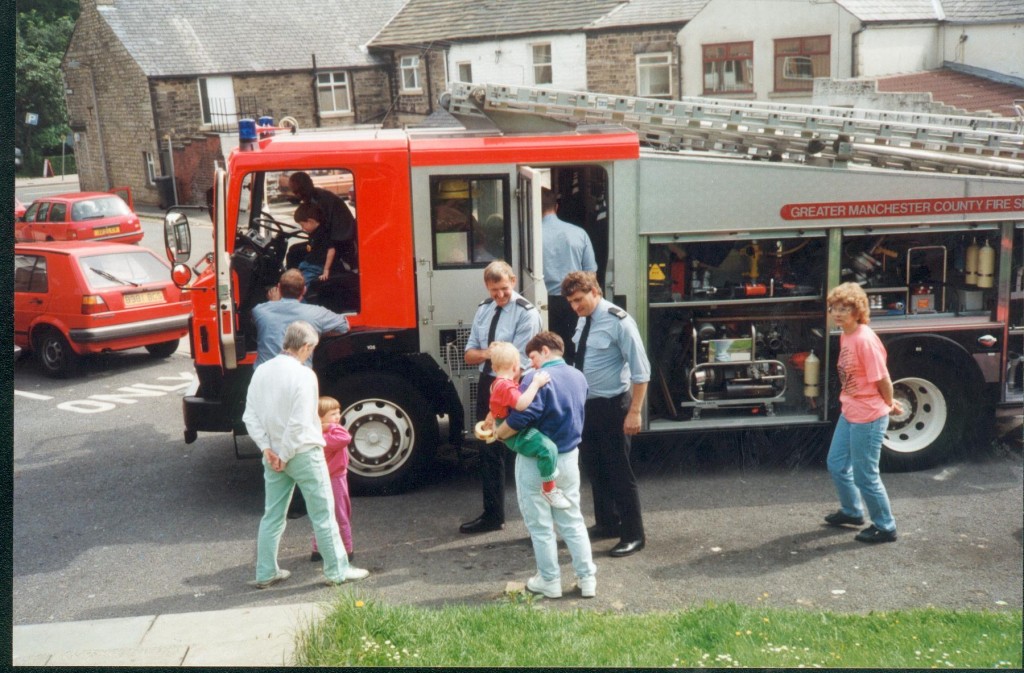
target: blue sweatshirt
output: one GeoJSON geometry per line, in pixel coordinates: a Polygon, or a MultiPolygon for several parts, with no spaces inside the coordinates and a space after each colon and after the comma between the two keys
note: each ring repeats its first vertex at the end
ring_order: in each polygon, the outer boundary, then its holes
{"type": "MultiPolygon", "coordinates": [[[[577,448],[581,440],[584,418],[584,409],[588,388],[584,375],[560,358],[546,363],[541,368],[551,376],[551,381],[539,390],[532,404],[523,412],[512,410],[506,421],[510,428],[520,431],[528,426],[533,426],[556,444],[559,453],[566,453],[577,448]]],[[[523,378],[520,389],[525,391],[536,372],[530,371],[523,378]]]]}

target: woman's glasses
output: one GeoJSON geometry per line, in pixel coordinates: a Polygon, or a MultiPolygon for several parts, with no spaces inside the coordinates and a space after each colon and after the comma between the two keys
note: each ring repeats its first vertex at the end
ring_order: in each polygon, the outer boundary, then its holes
{"type": "Polygon", "coordinates": [[[828,306],[828,314],[848,314],[852,312],[852,308],[848,306],[838,305],[828,306]]]}

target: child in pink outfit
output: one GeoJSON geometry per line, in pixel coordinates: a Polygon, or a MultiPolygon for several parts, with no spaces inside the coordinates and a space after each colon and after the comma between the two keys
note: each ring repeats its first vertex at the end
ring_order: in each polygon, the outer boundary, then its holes
{"type": "MultiPolygon", "coordinates": [[[[347,430],[339,423],[341,418],[340,403],[332,397],[323,396],[319,397],[318,411],[326,444],[324,450],[330,478],[335,504],[334,512],[346,553],[350,562],[353,556],[353,550],[351,530],[351,504],[347,479],[347,470],[349,458],[348,447],[351,441],[351,437],[347,430]]],[[[311,561],[321,561],[314,536],[311,561]]]]}

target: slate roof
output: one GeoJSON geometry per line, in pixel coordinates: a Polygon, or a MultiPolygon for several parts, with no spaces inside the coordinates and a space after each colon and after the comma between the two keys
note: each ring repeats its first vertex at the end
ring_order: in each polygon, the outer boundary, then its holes
{"type": "Polygon", "coordinates": [[[501,36],[582,31],[588,25],[608,13],[625,0],[409,0],[405,6],[381,31],[371,42],[372,47],[410,46],[449,42],[456,39],[492,39],[501,36]]]}
{"type": "Polygon", "coordinates": [[[943,69],[878,78],[877,83],[877,91],[884,92],[919,93],[924,92],[931,92],[933,102],[946,104],[970,113],[990,111],[1004,117],[1016,117],[1013,105],[1014,99],[1024,99],[1024,87],[1001,83],[981,77],[945,68],[943,69]]]}
{"type": "Polygon", "coordinates": [[[1024,2],[1016,0],[942,0],[946,15],[948,21],[959,23],[976,23],[993,22],[1024,21],[1024,2]]]}
{"type": "Polygon", "coordinates": [[[380,57],[367,53],[363,46],[404,5],[404,0],[289,0],[285,3],[267,0],[117,0],[111,5],[99,5],[98,11],[145,73],[149,77],[279,71],[310,68],[315,53],[318,67],[359,67],[381,64],[380,57]]]}
{"type": "Polygon", "coordinates": [[[1024,2],[1020,0],[834,0],[861,21],[870,22],[946,21],[957,23],[975,23],[1015,21],[1024,20],[1024,2]]]}
{"type": "Polygon", "coordinates": [[[601,29],[679,23],[687,22],[695,16],[710,0],[631,0],[614,9],[608,14],[597,19],[589,26],[593,29],[601,29]]]}

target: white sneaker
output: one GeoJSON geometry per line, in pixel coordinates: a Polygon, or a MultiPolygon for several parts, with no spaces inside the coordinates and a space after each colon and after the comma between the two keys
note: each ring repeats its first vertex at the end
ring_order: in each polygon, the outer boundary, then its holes
{"type": "Polygon", "coordinates": [[[249,585],[259,589],[265,589],[278,583],[287,580],[291,575],[291,571],[284,569],[279,569],[275,576],[266,580],[257,580],[248,582],[249,585]]]}
{"type": "Polygon", "coordinates": [[[548,580],[544,580],[539,573],[529,579],[526,584],[526,588],[532,592],[541,594],[548,598],[560,598],[562,595],[562,591],[560,579],[548,580]]]}
{"type": "Polygon", "coordinates": [[[577,578],[577,583],[580,589],[583,598],[592,598],[596,596],[596,576],[592,575],[584,578],[577,578]]]}
{"type": "Polygon", "coordinates": [[[550,491],[542,491],[542,494],[552,508],[559,509],[569,509],[571,506],[571,502],[567,499],[562,490],[556,487],[556,488],[550,491]]]}
{"type": "Polygon", "coordinates": [[[343,583],[357,581],[366,578],[369,574],[369,570],[350,566],[345,571],[342,581],[337,581],[328,579],[324,582],[328,586],[337,586],[343,583]]]}

